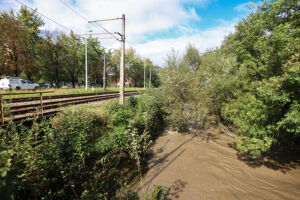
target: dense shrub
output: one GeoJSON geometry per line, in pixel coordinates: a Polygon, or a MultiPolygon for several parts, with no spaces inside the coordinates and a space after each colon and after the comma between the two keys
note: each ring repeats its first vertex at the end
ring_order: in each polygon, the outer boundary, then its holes
{"type": "Polygon", "coordinates": [[[235,90],[238,95],[233,95],[229,102],[224,105],[223,116],[237,126],[241,134],[237,141],[237,147],[243,153],[249,153],[255,156],[267,151],[273,146],[279,145],[288,148],[298,148],[300,139],[300,118],[299,109],[300,89],[300,65],[299,61],[300,41],[300,26],[299,2],[279,0],[279,1],[264,2],[257,11],[249,15],[236,26],[237,31],[228,37],[225,45],[237,58],[238,63],[236,70],[240,68],[246,68],[246,76],[240,77],[241,81],[249,84],[235,90]]]}
{"type": "Polygon", "coordinates": [[[195,48],[189,45],[182,59],[174,52],[168,56],[166,68],[161,73],[161,100],[163,104],[163,108],[168,114],[167,119],[171,127],[172,128],[177,131],[183,131],[186,127],[187,123],[192,123],[201,128],[205,128],[214,123],[218,123],[220,117],[221,109],[225,100],[232,96],[234,91],[239,85],[238,75],[243,74],[243,70],[234,71],[234,67],[237,65],[235,57],[227,55],[223,50],[209,50],[197,59],[201,59],[201,64],[197,69],[187,64],[193,61],[188,61],[191,50],[195,48]]]}
{"type": "Polygon", "coordinates": [[[77,108],[77,110],[67,110],[55,117],[50,123],[45,120],[39,123],[35,121],[31,128],[21,124],[15,125],[11,123],[6,130],[1,129],[1,148],[14,153],[10,156],[10,167],[8,173],[4,176],[5,186],[0,188],[2,193],[10,194],[10,197],[14,199],[37,199],[44,198],[48,199],[59,198],[67,199],[84,198],[94,196],[100,197],[105,194],[102,185],[104,175],[101,170],[103,167],[99,161],[101,158],[101,152],[94,150],[93,146],[97,144],[105,132],[106,119],[84,111],[77,108]]]}
{"type": "Polygon", "coordinates": [[[130,97],[126,103],[122,106],[116,103],[111,104],[107,107],[107,111],[110,116],[112,128],[115,134],[124,134],[129,137],[131,142],[130,147],[133,149],[129,149],[130,154],[136,159],[139,159],[140,162],[144,158],[152,139],[163,129],[164,121],[164,113],[161,108],[160,104],[158,103],[156,93],[152,90],[150,90],[140,95],[139,98],[130,97]]]}
{"type": "Polygon", "coordinates": [[[299,1],[294,1],[279,0],[277,1],[265,1],[256,9],[236,25],[236,31],[225,39],[220,49],[210,50],[200,56],[190,44],[182,58],[175,53],[168,56],[166,62],[166,67],[161,74],[162,85],[161,86],[164,108],[168,114],[167,118],[172,126],[177,130],[182,130],[188,122],[195,122],[201,127],[217,122],[224,122],[233,124],[237,129],[237,147],[241,153],[259,157],[262,152],[267,152],[273,147],[283,146],[287,149],[299,149],[300,137],[300,60],[300,22],[299,1]]]}
{"type": "Polygon", "coordinates": [[[123,106],[112,104],[105,110],[99,113],[83,108],[69,109],[64,111],[49,121],[44,119],[40,122],[34,121],[32,126],[10,123],[7,128],[0,130],[0,195],[2,199],[107,199],[114,198],[116,191],[130,180],[130,174],[137,173],[137,163],[142,163],[151,143],[152,133],[161,130],[163,117],[159,105],[155,103],[153,98],[149,95],[148,97],[143,96],[139,99],[132,98],[123,106]]]}

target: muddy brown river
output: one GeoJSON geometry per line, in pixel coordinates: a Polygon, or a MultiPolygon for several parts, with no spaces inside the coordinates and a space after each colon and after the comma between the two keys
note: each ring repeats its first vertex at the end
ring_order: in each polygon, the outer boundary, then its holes
{"type": "Polygon", "coordinates": [[[234,139],[226,133],[221,133],[216,129],[210,129],[204,132],[196,131],[192,134],[183,134],[167,131],[163,135],[157,139],[153,149],[154,155],[149,164],[149,169],[139,186],[137,190],[140,196],[145,192],[150,191],[154,185],[161,185],[171,188],[169,199],[199,200],[226,199],[232,200],[237,199],[251,199],[255,200],[260,199],[273,200],[282,199],[286,200],[291,199],[300,199],[300,167],[298,159],[291,160],[290,158],[277,159],[266,159],[258,162],[239,158],[237,152],[233,147],[234,139]]]}

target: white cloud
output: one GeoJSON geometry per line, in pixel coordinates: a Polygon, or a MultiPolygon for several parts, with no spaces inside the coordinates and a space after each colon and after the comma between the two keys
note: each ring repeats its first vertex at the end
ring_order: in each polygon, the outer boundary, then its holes
{"type": "Polygon", "coordinates": [[[263,1],[257,0],[259,1],[250,1],[247,3],[243,3],[238,5],[234,7],[234,10],[244,14],[246,13],[247,14],[251,12],[256,12],[257,8],[263,4],[263,1]]]}
{"type": "Polygon", "coordinates": [[[184,35],[180,37],[176,38],[168,39],[160,39],[141,44],[135,45],[134,47],[140,55],[144,57],[148,57],[156,64],[163,66],[164,64],[164,59],[168,53],[170,53],[172,48],[179,51],[181,54],[185,50],[186,46],[190,43],[196,46],[201,53],[205,52],[208,49],[219,47],[224,39],[225,36],[229,34],[234,32],[234,25],[236,24],[236,20],[229,22],[224,22],[224,24],[220,26],[203,31],[198,31],[190,35],[184,35]]]}
{"type": "Polygon", "coordinates": [[[12,7],[15,11],[18,10],[20,6],[17,2],[10,0],[0,0],[0,8],[1,12],[2,10],[9,11],[12,7]]]}
{"type": "MultiPolygon", "coordinates": [[[[193,7],[185,9],[182,4],[185,3],[191,3],[191,5],[203,6],[213,0],[108,0],[76,0],[74,5],[72,5],[72,0],[60,0],[73,7],[78,12],[87,17],[88,20],[91,20],[107,18],[121,17],[122,13],[126,14],[126,28],[127,40],[133,42],[138,42],[143,39],[143,34],[156,31],[166,30],[178,25],[188,23],[189,20],[201,20],[193,7]]],[[[88,23],[78,16],[58,0],[19,0],[34,8],[38,8],[39,12],[67,27],[74,30],[76,32],[83,33],[94,26],[86,24],[88,23]]],[[[120,31],[121,26],[120,22],[115,22],[103,23],[103,25],[113,32],[120,31]]],[[[11,0],[4,0],[1,7],[3,8],[11,7],[18,11],[20,5],[11,0]]],[[[58,29],[63,30],[58,25],[46,19],[46,29],[58,29]]],[[[98,32],[97,28],[93,28],[98,32]]]]}
{"type": "MultiPolygon", "coordinates": [[[[121,14],[126,14],[126,47],[132,47],[136,49],[138,53],[144,57],[149,57],[157,64],[162,65],[164,56],[169,53],[172,47],[179,50],[184,50],[188,43],[195,44],[202,52],[207,49],[220,45],[223,38],[228,33],[233,31],[233,23],[224,22],[222,26],[217,27],[204,31],[199,31],[190,27],[189,24],[192,21],[199,23],[202,19],[197,13],[195,7],[203,7],[216,0],[77,0],[72,5],[73,0],[19,0],[34,8],[38,8],[39,12],[61,24],[75,31],[75,33],[84,33],[91,29],[95,32],[103,32],[94,26],[88,23],[59,1],[62,1],[84,16],[89,20],[121,17],[121,14]],[[147,39],[146,34],[156,35],[154,33],[167,31],[174,28],[182,34],[179,38],[165,39],[158,39],[144,43],[140,43],[147,39]],[[188,2],[189,6],[185,8],[184,3],[186,6],[188,2]]],[[[113,32],[121,32],[121,20],[101,23],[104,27],[113,32]]],[[[21,7],[16,1],[10,0],[0,0],[1,10],[11,8],[17,10],[21,7]]],[[[46,23],[44,29],[57,30],[68,32],[56,24],[44,18],[43,18],[46,23]]],[[[107,48],[119,48],[121,43],[111,40],[104,40],[100,43],[107,48]]],[[[235,8],[240,10],[244,8],[242,6],[235,8]]]]}
{"type": "Polygon", "coordinates": [[[250,6],[249,8],[249,3],[243,3],[241,4],[240,4],[235,7],[234,6],[234,10],[238,11],[239,12],[248,12],[250,9],[249,10],[250,6]]]}

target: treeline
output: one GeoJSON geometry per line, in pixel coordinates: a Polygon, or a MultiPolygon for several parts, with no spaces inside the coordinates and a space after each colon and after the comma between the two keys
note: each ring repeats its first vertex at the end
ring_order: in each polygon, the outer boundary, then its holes
{"type": "MultiPolygon", "coordinates": [[[[8,76],[23,77],[36,82],[46,82],[55,83],[57,87],[65,83],[72,83],[73,86],[84,83],[85,65],[85,40],[71,31],[69,35],[61,32],[51,32],[46,30],[42,30],[44,23],[42,19],[37,15],[36,10],[32,11],[25,7],[21,7],[20,11],[15,14],[12,10],[9,12],[0,12],[0,72],[0,76],[8,76]]],[[[120,49],[108,50],[101,46],[99,40],[90,37],[87,41],[88,63],[88,71],[89,83],[103,83],[104,53],[106,58],[107,76],[108,84],[116,84],[119,79],[120,49]]],[[[126,51],[125,62],[125,78],[129,85],[139,87],[144,85],[144,63],[146,66],[146,71],[147,83],[149,83],[149,79],[150,67],[152,72],[151,81],[154,86],[159,85],[158,77],[159,67],[154,65],[149,58],[144,60],[131,48],[126,51]]]]}
{"type": "Polygon", "coordinates": [[[168,119],[172,127],[179,130],[186,128],[187,122],[191,120],[200,127],[204,127],[214,124],[222,123],[235,125],[239,134],[236,138],[236,146],[242,154],[257,156],[264,152],[270,151],[274,147],[283,147],[287,149],[299,149],[300,135],[300,32],[300,21],[299,2],[295,0],[280,0],[276,1],[266,1],[254,11],[236,25],[236,31],[225,39],[221,48],[210,50],[202,55],[190,44],[182,58],[174,51],[169,55],[166,63],[167,67],[162,72],[162,100],[165,109],[169,114],[168,119]]]}

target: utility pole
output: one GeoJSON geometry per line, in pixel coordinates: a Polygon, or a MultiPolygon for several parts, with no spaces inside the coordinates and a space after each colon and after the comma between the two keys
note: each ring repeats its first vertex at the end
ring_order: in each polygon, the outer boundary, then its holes
{"type": "Polygon", "coordinates": [[[106,34],[110,35],[110,38],[102,38],[105,39],[116,39],[117,41],[121,41],[121,48],[120,67],[120,83],[119,100],[119,104],[124,104],[124,74],[125,56],[125,13],[124,15],[123,13],[121,18],[103,19],[91,21],[88,21],[88,23],[96,23],[96,25],[106,32],[104,33],[97,33],[100,34],[106,34]],[[101,25],[96,22],[106,21],[119,20],[121,19],[122,21],[122,29],[121,33],[117,32],[112,33],[106,29],[101,25]],[[113,34],[117,34],[122,38],[120,39],[113,34]]]}
{"type": "Polygon", "coordinates": [[[105,52],[104,54],[104,63],[103,76],[103,89],[106,90],[106,67],[105,56],[105,52]]]}
{"type": "Polygon", "coordinates": [[[150,68],[149,81],[149,89],[151,85],[151,68],[150,68]]]}
{"type": "Polygon", "coordinates": [[[119,104],[124,104],[124,74],[125,56],[125,14],[122,14],[122,23],[121,40],[121,50],[120,67],[120,91],[119,104]]]}
{"type": "MultiPolygon", "coordinates": [[[[85,90],[88,90],[88,78],[87,63],[87,39],[89,38],[87,38],[89,34],[86,34],[85,43],[85,90]]],[[[88,31],[90,32],[94,31],[92,30],[88,31]]]]}
{"type": "Polygon", "coordinates": [[[144,60],[144,90],[145,88],[145,82],[146,74],[145,70],[146,66],[146,60],[144,60]]]}

